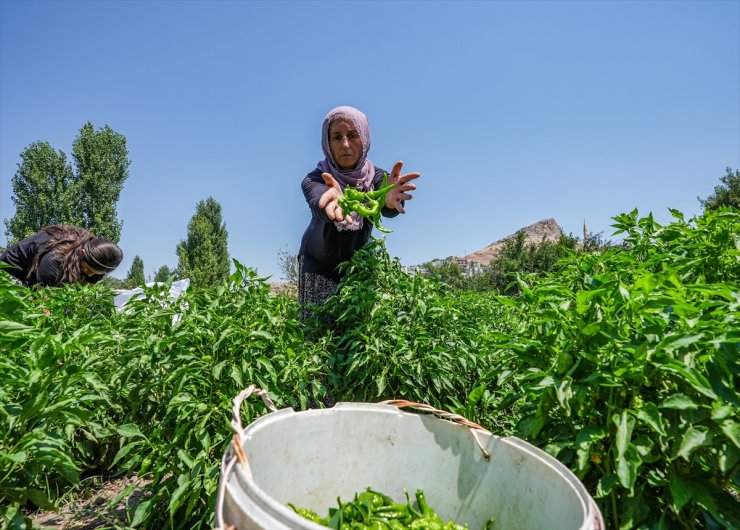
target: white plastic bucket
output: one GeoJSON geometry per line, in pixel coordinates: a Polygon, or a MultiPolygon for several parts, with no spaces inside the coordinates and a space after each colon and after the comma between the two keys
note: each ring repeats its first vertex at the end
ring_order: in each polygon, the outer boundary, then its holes
{"type": "Polygon", "coordinates": [[[296,412],[292,409],[279,410],[257,419],[239,434],[245,459],[243,463],[227,450],[221,472],[215,522],[219,528],[317,530],[324,528],[297,515],[286,503],[313,510],[324,517],[339,497],[346,503],[369,487],[393,497],[397,502],[406,502],[404,487],[413,496],[416,489],[423,489],[429,504],[444,520],[468,525],[471,530],[482,529],[491,517],[495,529],[562,529],[599,530],[604,528],[602,516],[581,482],[560,462],[530,444],[514,437],[504,438],[432,416],[403,412],[391,404],[339,403],[332,408],[296,412]],[[487,459],[482,449],[491,454],[487,459]]]}

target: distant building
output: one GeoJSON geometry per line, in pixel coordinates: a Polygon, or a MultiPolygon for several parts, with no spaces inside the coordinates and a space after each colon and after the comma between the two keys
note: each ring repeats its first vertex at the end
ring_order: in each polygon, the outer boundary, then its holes
{"type": "Polygon", "coordinates": [[[429,267],[440,267],[448,263],[455,263],[461,270],[464,276],[468,277],[479,273],[483,270],[483,266],[478,262],[464,258],[454,256],[450,256],[443,259],[435,259],[422,265],[403,266],[403,269],[406,273],[412,276],[419,273],[425,273],[429,267]]]}

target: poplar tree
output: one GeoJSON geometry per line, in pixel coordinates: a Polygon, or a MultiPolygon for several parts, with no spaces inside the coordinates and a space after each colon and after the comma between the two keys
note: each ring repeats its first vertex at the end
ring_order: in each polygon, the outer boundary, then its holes
{"type": "Polygon", "coordinates": [[[144,262],[140,256],[136,255],[133,260],[131,267],[126,277],[126,282],[130,288],[138,287],[146,283],[144,271],[144,262]]]}
{"type": "Polygon", "coordinates": [[[10,244],[32,235],[45,226],[63,223],[78,226],[81,222],[81,217],[77,213],[74,191],[77,187],[77,180],[64,152],[55,150],[49,143],[39,141],[31,144],[20,154],[21,160],[16,173],[11,182],[13,193],[12,199],[16,211],[14,217],[5,220],[7,239],[10,244]]]}
{"type": "Polygon", "coordinates": [[[118,219],[116,206],[123,186],[128,176],[129,162],[125,136],[115,132],[107,125],[95,132],[92,123],[88,122],[81,128],[73,146],[73,157],[75,162],[77,179],[79,184],[79,203],[83,226],[95,234],[115,242],[119,241],[123,222],[118,219]]]}
{"type": "Polygon", "coordinates": [[[186,239],[180,242],[177,247],[178,263],[178,273],[181,278],[190,278],[192,288],[203,288],[215,286],[228,277],[230,268],[227,244],[228,235],[225,224],[222,219],[222,211],[221,206],[214,198],[210,197],[204,201],[200,201],[196,206],[196,211],[188,224],[186,239]]]}
{"type": "Polygon", "coordinates": [[[66,224],[86,228],[97,235],[118,243],[123,222],[118,219],[116,206],[124,183],[128,176],[129,162],[125,136],[115,132],[107,125],[96,131],[92,123],[87,122],[80,130],[73,144],[72,154],[74,169],[64,152],[55,150],[48,142],[40,141],[30,144],[20,155],[21,161],[11,182],[15,212],[13,217],[5,220],[7,238],[10,244],[38,232],[43,227],[55,224],[66,224]]]}

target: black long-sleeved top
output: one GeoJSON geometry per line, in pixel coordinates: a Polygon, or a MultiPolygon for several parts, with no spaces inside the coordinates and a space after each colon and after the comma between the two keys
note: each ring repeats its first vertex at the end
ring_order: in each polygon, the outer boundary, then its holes
{"type": "MultiPolygon", "coordinates": [[[[43,230],[34,235],[24,239],[8,248],[5,252],[0,255],[0,260],[12,266],[12,268],[4,269],[10,274],[19,280],[25,285],[29,286],[37,284],[48,286],[58,286],[62,284],[62,270],[61,261],[53,249],[42,256],[35,271],[28,278],[28,273],[37,254],[48,241],[51,236],[43,230]]],[[[95,283],[102,279],[105,275],[96,275],[84,278],[87,283],[95,283]]]]}
{"type": "MultiPolygon", "coordinates": [[[[302,182],[302,189],[312,214],[311,220],[303,235],[299,252],[303,257],[303,271],[321,275],[338,282],[340,277],[337,267],[341,263],[350,259],[356,251],[366,244],[369,239],[373,224],[364,219],[362,228],[354,231],[350,230],[339,231],[332,220],[327,217],[325,211],[318,206],[320,198],[328,188],[321,176],[321,170],[317,169],[307,175],[302,182]]],[[[373,182],[373,190],[379,189],[386,171],[376,167],[373,182]]],[[[395,217],[399,212],[394,208],[388,208],[384,206],[381,211],[383,217],[395,217]]]]}

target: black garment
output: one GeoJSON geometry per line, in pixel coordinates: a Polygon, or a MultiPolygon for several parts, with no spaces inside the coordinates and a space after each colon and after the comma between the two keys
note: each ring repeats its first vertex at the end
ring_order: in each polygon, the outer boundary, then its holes
{"type": "MultiPolygon", "coordinates": [[[[305,273],[319,274],[335,282],[339,282],[340,276],[337,268],[339,264],[350,259],[356,251],[366,244],[369,239],[373,225],[365,219],[361,229],[353,231],[349,230],[339,231],[331,220],[326,215],[325,211],[318,206],[320,198],[328,188],[321,177],[322,171],[317,169],[307,175],[302,182],[302,189],[312,214],[311,221],[303,235],[299,252],[303,259],[302,266],[305,273]]],[[[386,171],[376,167],[373,182],[373,190],[379,189],[386,171]]],[[[399,212],[394,208],[388,208],[384,206],[381,211],[384,217],[395,217],[399,212]]]]}
{"type": "MultiPolygon", "coordinates": [[[[38,284],[48,286],[58,286],[62,284],[62,270],[61,261],[56,254],[53,249],[42,256],[35,271],[29,276],[29,272],[36,256],[48,241],[51,236],[46,231],[40,231],[34,235],[24,239],[8,248],[5,252],[0,255],[0,260],[12,266],[12,268],[3,269],[27,286],[38,284]]],[[[103,275],[95,275],[86,278],[83,274],[82,278],[89,283],[96,283],[105,277],[103,275]]]]}

